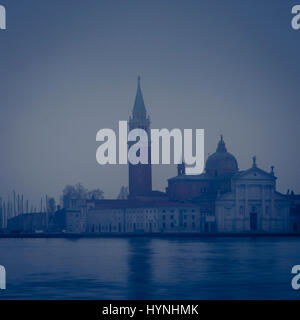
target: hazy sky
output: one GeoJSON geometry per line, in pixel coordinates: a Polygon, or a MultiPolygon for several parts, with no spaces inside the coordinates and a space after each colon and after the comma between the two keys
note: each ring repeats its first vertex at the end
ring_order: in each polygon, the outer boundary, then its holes
{"type": "MultiPolygon", "coordinates": [[[[299,116],[300,32],[291,28],[291,8],[298,1],[278,0],[197,0],[193,1],[143,0],[106,1],[98,0],[0,0],[7,10],[7,31],[0,31],[0,142],[1,146],[0,193],[5,198],[14,188],[36,203],[41,194],[58,197],[65,185],[81,182],[88,188],[98,187],[104,190],[106,197],[116,197],[121,185],[128,185],[127,166],[99,166],[95,157],[98,144],[95,139],[97,131],[102,128],[117,128],[118,120],[127,120],[132,109],[136,90],[136,77],[140,74],[145,103],[151,118],[153,128],[205,128],[205,154],[214,152],[220,133],[224,135],[228,151],[236,156],[241,170],[251,167],[251,157],[256,154],[258,166],[266,171],[274,164],[280,192],[285,192],[288,188],[300,193],[299,166],[300,162],[299,139],[299,116]]],[[[176,174],[175,166],[155,166],[153,170],[153,185],[155,189],[165,189],[168,179],[176,174]]]]}

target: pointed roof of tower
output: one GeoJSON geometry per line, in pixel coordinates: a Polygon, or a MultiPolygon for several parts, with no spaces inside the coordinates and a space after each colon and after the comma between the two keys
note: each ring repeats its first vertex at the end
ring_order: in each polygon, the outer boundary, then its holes
{"type": "Polygon", "coordinates": [[[144,102],[143,96],[140,84],[141,78],[142,77],[138,76],[138,83],[136,95],[133,109],[133,113],[138,112],[145,112],[146,114],[146,108],[144,102]]]}

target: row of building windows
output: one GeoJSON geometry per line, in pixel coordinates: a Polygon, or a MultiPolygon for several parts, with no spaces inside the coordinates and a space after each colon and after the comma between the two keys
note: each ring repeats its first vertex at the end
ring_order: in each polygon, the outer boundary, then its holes
{"type": "MultiPolygon", "coordinates": [[[[104,225],[98,224],[100,225],[91,225],[89,229],[90,232],[99,232],[103,231],[105,232],[118,231],[122,231],[122,228],[120,223],[118,227],[114,225],[104,225]]],[[[155,223],[145,223],[147,224],[139,223],[127,223],[126,227],[128,228],[126,229],[143,229],[144,227],[147,229],[151,228],[155,228],[159,225],[155,223]]],[[[162,223],[162,228],[168,228],[166,227],[174,228],[177,226],[176,221],[174,222],[169,223],[171,224],[162,223]]],[[[197,228],[195,222],[192,222],[190,226],[193,228],[197,228]]],[[[187,223],[185,221],[182,226],[185,228],[189,227],[187,223]]]]}
{"type": "MultiPolygon", "coordinates": [[[[171,222],[170,224],[170,228],[174,228],[176,225],[175,223],[171,222]]],[[[185,221],[183,224],[184,229],[185,228],[189,227],[188,226],[188,225],[185,221]]],[[[162,224],[163,229],[164,228],[168,227],[167,226],[165,222],[162,224]]],[[[194,222],[191,224],[192,229],[193,228],[197,227],[196,226],[194,222]]]]}
{"type": "MultiPolygon", "coordinates": [[[[171,215],[169,216],[172,221],[174,219],[174,215],[171,215]]],[[[183,218],[183,219],[187,220],[185,219],[188,219],[188,216],[186,215],[184,215],[183,218]]],[[[191,216],[192,220],[195,220],[195,215],[193,215],[191,216]]],[[[166,220],[166,215],[163,215],[162,218],[164,220],[166,220]]]]}
{"type": "Polygon", "coordinates": [[[96,232],[105,231],[109,232],[113,231],[117,231],[121,232],[122,230],[122,225],[120,224],[117,225],[119,226],[111,225],[112,224],[107,225],[103,225],[99,224],[100,225],[92,225],[89,227],[89,231],[92,232],[96,232]]]}
{"type": "MultiPolygon", "coordinates": [[[[148,213],[156,213],[160,211],[156,209],[146,209],[145,211],[143,210],[131,210],[127,212],[130,213],[145,213],[143,212],[148,213]]],[[[174,209],[170,209],[170,210],[163,209],[162,212],[164,213],[169,212],[173,213],[175,212],[174,209]]]]}

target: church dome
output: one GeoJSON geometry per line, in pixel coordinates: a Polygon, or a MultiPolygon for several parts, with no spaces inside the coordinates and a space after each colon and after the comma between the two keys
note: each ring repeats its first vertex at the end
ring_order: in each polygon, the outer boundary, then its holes
{"type": "Polygon", "coordinates": [[[223,141],[223,136],[221,136],[216,152],[208,157],[205,169],[207,174],[209,174],[213,176],[218,176],[226,174],[232,174],[237,172],[238,170],[238,164],[236,159],[233,155],[228,152],[227,151],[224,140],[223,141]]]}

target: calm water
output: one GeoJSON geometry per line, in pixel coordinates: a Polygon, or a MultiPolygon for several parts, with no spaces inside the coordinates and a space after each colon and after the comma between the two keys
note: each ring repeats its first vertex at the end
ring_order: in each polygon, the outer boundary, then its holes
{"type": "Polygon", "coordinates": [[[120,239],[116,238],[84,239],[0,239],[0,264],[5,266],[7,273],[7,290],[0,290],[0,298],[21,299],[300,299],[300,292],[291,289],[291,269],[293,265],[300,264],[300,238],[277,238],[234,238],[164,239],[138,238],[120,239]]]}

